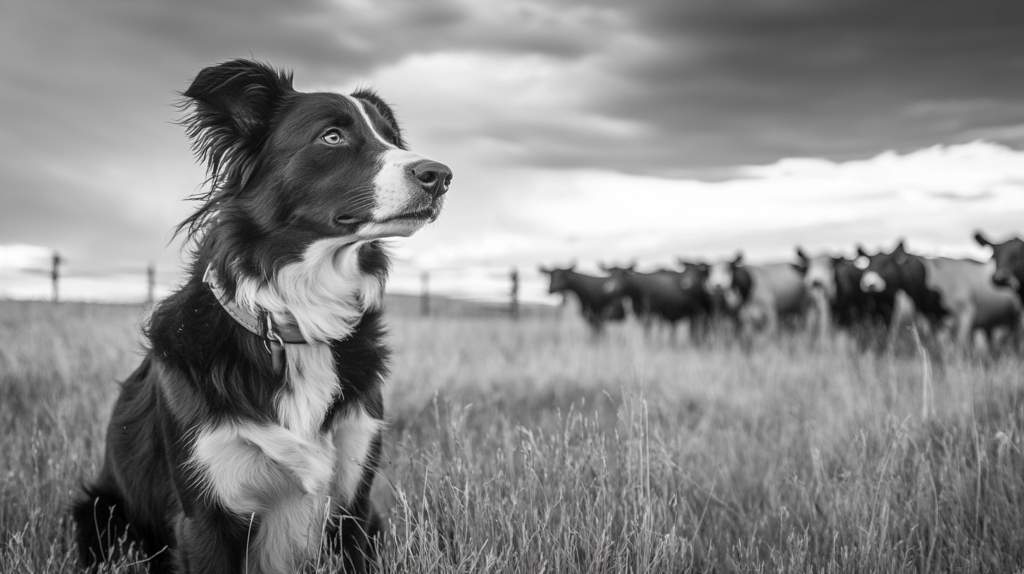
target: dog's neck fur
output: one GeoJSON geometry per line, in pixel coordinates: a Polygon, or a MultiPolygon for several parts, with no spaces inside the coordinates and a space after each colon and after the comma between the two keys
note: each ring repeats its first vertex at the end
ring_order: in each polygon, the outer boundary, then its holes
{"type": "Polygon", "coordinates": [[[328,410],[342,391],[330,343],[347,338],[357,326],[364,313],[379,306],[383,295],[383,278],[360,269],[359,254],[362,242],[354,243],[335,238],[318,241],[307,248],[301,259],[283,267],[271,282],[260,282],[251,278],[239,278],[235,297],[238,303],[254,311],[261,308],[272,314],[275,323],[297,325],[308,344],[285,345],[287,386],[277,395],[277,421],[288,429],[310,439],[318,432],[328,410]]]}
{"type": "Polygon", "coordinates": [[[269,283],[247,276],[238,279],[235,297],[237,302],[255,313],[260,307],[273,315],[274,323],[296,325],[310,344],[321,344],[344,339],[352,332],[365,311],[379,307],[383,296],[383,278],[361,270],[359,264],[359,250],[365,243],[343,238],[322,239],[310,245],[299,260],[282,267],[269,283]]]}

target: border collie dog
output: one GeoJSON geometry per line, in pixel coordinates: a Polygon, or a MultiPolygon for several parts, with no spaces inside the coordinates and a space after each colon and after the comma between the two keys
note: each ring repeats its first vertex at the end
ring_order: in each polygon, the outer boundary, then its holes
{"type": "Polygon", "coordinates": [[[305,570],[327,551],[342,553],[346,571],[372,568],[378,519],[369,497],[381,450],[383,407],[381,387],[388,359],[380,308],[389,262],[380,238],[410,235],[438,216],[452,176],[448,167],[407,151],[392,109],[374,93],[304,93],[293,90],[291,74],[245,59],[203,68],[183,95],[184,124],[198,158],[207,164],[210,187],[198,197],[201,207],[178,227],[189,235],[193,255],[189,280],[155,309],[146,330],[150,349],[138,369],[124,382],[107,430],[105,458],[99,475],[72,508],[82,560],[87,567],[139,551],[152,571],[183,573],[290,573],[305,570]]]}

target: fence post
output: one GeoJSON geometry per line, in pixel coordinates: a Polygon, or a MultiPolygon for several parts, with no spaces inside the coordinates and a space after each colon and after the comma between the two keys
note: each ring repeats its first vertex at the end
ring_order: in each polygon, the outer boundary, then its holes
{"type": "Polygon", "coordinates": [[[52,269],[51,273],[52,283],[52,298],[53,302],[59,302],[59,267],[61,262],[61,258],[58,251],[54,251],[52,261],[52,269]]]}
{"type": "Polygon", "coordinates": [[[156,272],[154,263],[150,262],[147,268],[147,304],[152,305],[155,300],[155,278],[156,272]]]}
{"type": "Polygon", "coordinates": [[[519,316],[519,304],[518,300],[519,284],[519,276],[517,267],[513,267],[510,272],[511,286],[511,291],[510,295],[511,297],[509,311],[512,319],[517,319],[519,316]]]}
{"type": "Polygon", "coordinates": [[[429,272],[424,270],[421,274],[421,288],[420,311],[421,316],[427,317],[430,311],[429,279],[429,272]]]}

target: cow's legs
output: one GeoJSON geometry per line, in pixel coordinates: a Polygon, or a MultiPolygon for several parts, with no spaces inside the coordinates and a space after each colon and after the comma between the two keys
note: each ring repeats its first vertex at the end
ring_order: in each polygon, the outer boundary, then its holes
{"type": "Polygon", "coordinates": [[[956,316],[957,325],[956,326],[956,339],[955,343],[958,353],[965,356],[970,354],[973,347],[974,315],[972,308],[966,307],[958,312],[956,316]]]}
{"type": "Polygon", "coordinates": [[[780,333],[780,322],[778,312],[774,305],[766,305],[764,309],[765,331],[769,338],[776,338],[780,333]]]}

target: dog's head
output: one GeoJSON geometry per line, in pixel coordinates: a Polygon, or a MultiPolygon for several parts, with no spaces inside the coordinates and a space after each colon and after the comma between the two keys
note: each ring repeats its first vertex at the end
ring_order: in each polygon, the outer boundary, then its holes
{"type": "Polygon", "coordinates": [[[192,236],[209,236],[210,240],[235,243],[233,252],[248,251],[256,260],[234,262],[265,277],[300,257],[309,246],[324,239],[360,241],[385,237],[408,236],[438,217],[452,177],[450,168],[406,150],[398,124],[390,107],[372,91],[364,90],[351,94],[297,92],[292,86],[291,75],[250,60],[236,60],[203,69],[184,93],[183,108],[189,112],[184,122],[197,156],[207,164],[211,184],[198,210],[180,226],[192,236]]]}

